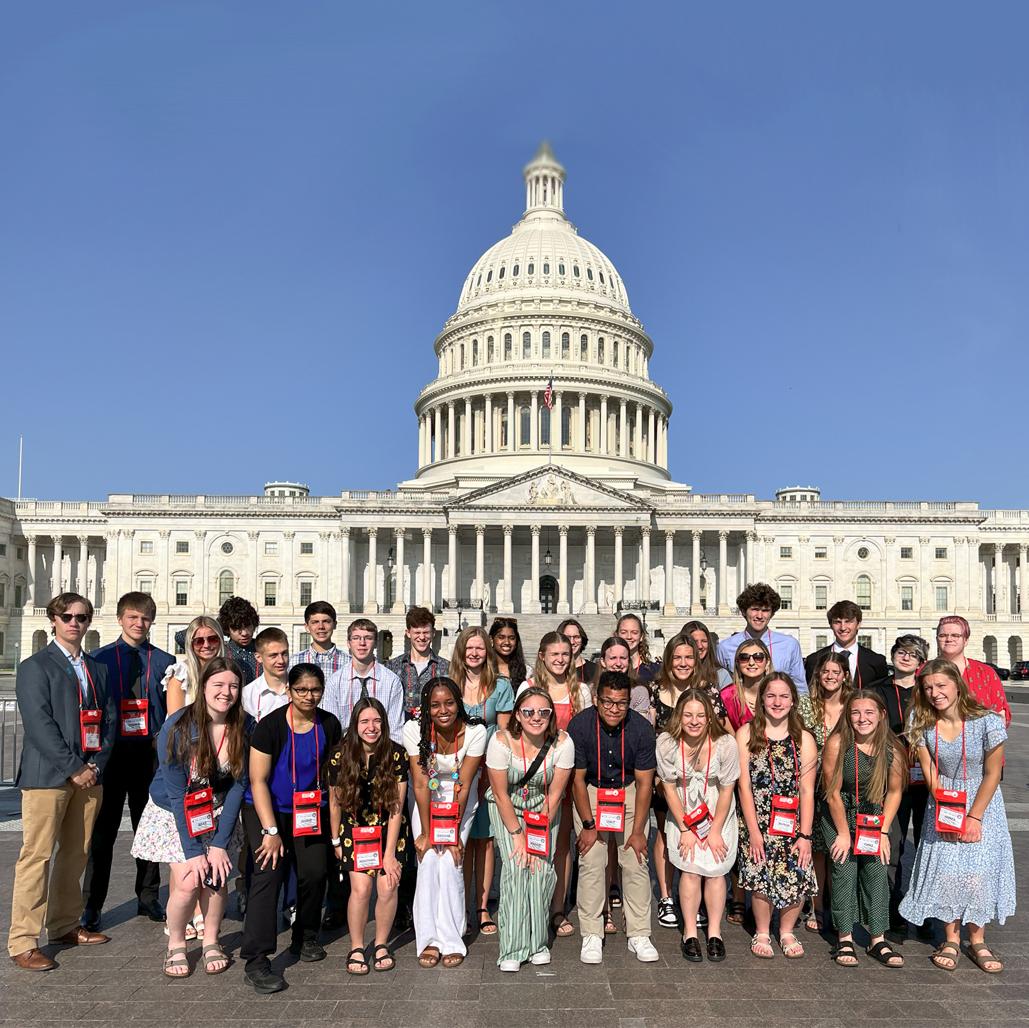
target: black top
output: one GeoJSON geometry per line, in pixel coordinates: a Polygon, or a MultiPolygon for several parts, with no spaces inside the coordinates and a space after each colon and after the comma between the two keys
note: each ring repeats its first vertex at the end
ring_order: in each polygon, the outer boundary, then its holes
{"type": "Polygon", "coordinates": [[[894,680],[890,677],[878,683],[873,689],[879,696],[883,702],[888,712],[890,729],[898,736],[903,730],[910,707],[914,697],[916,686],[908,689],[895,685],[894,680]]]}
{"type": "MultiPolygon", "coordinates": [[[[888,665],[884,656],[864,646],[858,645],[857,672],[854,676],[853,684],[855,688],[867,688],[878,684],[888,677],[888,665]]],[[[833,645],[831,644],[808,655],[804,662],[805,675],[809,683],[812,678],[818,665],[827,653],[833,650],[833,645]]]]}
{"type": "Polygon", "coordinates": [[[601,721],[596,707],[590,707],[573,717],[568,726],[568,733],[573,741],[575,752],[575,768],[586,770],[587,784],[602,788],[621,788],[634,782],[635,771],[651,771],[656,770],[655,733],[647,718],[629,709],[624,722],[614,732],[601,721]],[[602,774],[598,775],[598,722],[599,726],[599,751],[602,774]],[[622,764],[622,749],[624,733],[624,768],[622,764]]]}

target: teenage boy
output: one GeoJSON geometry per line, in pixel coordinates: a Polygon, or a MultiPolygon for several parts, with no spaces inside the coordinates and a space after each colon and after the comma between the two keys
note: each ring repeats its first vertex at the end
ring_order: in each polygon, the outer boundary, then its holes
{"type": "Polygon", "coordinates": [[[109,942],[108,937],[78,924],[83,911],[81,880],[101,799],[100,781],[110,755],[117,726],[116,708],[108,687],[107,668],[82,652],[81,643],[93,617],[92,603],[76,593],[60,593],[46,607],[55,641],[18,665],[15,696],[25,736],[15,784],[22,790],[23,844],[15,867],[8,947],[12,961],[22,970],[44,972],[58,965],[38,948],[44,920],[50,945],[94,945],[109,942]]]}
{"type": "Polygon", "coordinates": [[[419,717],[421,688],[433,678],[447,676],[450,663],[431,650],[435,624],[434,613],[425,607],[413,606],[407,610],[405,635],[409,644],[408,651],[388,661],[386,665],[400,680],[404,689],[404,705],[407,718],[412,719],[419,717]]]}
{"type": "Polygon", "coordinates": [[[629,708],[632,682],[626,672],[604,671],[598,681],[597,702],[572,718],[567,731],[574,744],[573,817],[579,855],[577,906],[582,940],[580,961],[597,965],[603,960],[604,907],[607,896],[609,840],[615,841],[620,869],[628,948],[642,962],[658,961],[659,955],[651,941],[651,889],[648,865],[648,826],[656,767],[655,732],[648,719],[629,708]],[[611,802],[598,807],[598,789],[614,794],[603,798],[611,802]],[[603,834],[598,834],[598,820],[602,821],[603,834]]]}
{"type": "Polygon", "coordinates": [[[241,703],[245,711],[258,722],[274,710],[288,704],[287,677],[291,663],[289,655],[289,641],[285,632],[278,628],[270,627],[261,631],[254,640],[257,663],[261,674],[243,688],[241,703]]]}
{"type": "Polygon", "coordinates": [[[746,627],[718,644],[718,661],[723,667],[732,672],[736,650],[745,640],[760,640],[767,646],[771,654],[773,669],[790,675],[800,693],[807,693],[807,681],[799,643],[793,637],[770,630],[769,623],[781,606],[781,597],[771,586],[765,583],[756,583],[745,588],[737,598],[737,608],[745,616],[746,627]]]}
{"type": "MultiPolygon", "coordinates": [[[[166,717],[166,694],[161,685],[166,670],[176,661],[172,655],[150,644],[148,636],[156,617],[156,605],[149,594],[130,591],[119,599],[115,613],[121,630],[120,638],[94,652],[93,658],[105,667],[117,714],[117,729],[105,773],[101,805],[95,825],[84,877],[82,926],[88,930],[97,932],[108,893],[114,848],[127,800],[132,827],[135,832],[149,797],[149,788],[157,768],[156,740],[166,717]]],[[[135,887],[138,915],[162,924],[167,918],[159,900],[160,864],[136,858],[135,887]]]]}
{"type": "Polygon", "coordinates": [[[821,660],[830,652],[846,654],[848,658],[853,686],[858,689],[876,685],[888,676],[888,666],[884,656],[858,643],[857,639],[862,619],[862,611],[856,603],[844,599],[832,605],[827,613],[827,619],[834,636],[834,643],[809,654],[805,661],[805,675],[809,681],[821,660]]]}
{"type": "Polygon", "coordinates": [[[225,646],[225,656],[235,661],[243,671],[243,686],[256,679],[258,673],[255,649],[253,639],[260,622],[259,614],[250,602],[241,597],[231,596],[223,603],[219,611],[218,620],[226,637],[225,646]]]}
{"type": "Polygon", "coordinates": [[[307,606],[304,613],[305,627],[311,639],[310,646],[294,654],[290,661],[290,668],[300,663],[312,663],[319,667],[327,680],[348,662],[350,658],[347,652],[338,648],[331,638],[337,626],[337,615],[334,607],[326,601],[315,601],[307,606]]]}
{"type": "Polygon", "coordinates": [[[389,722],[389,733],[394,742],[401,743],[404,721],[404,698],[402,685],[396,674],[376,659],[375,646],[378,633],[377,626],[370,619],[360,618],[350,624],[347,631],[347,639],[351,660],[327,680],[321,707],[337,716],[345,733],[349,727],[352,709],[359,700],[368,696],[378,699],[386,709],[389,722]]]}

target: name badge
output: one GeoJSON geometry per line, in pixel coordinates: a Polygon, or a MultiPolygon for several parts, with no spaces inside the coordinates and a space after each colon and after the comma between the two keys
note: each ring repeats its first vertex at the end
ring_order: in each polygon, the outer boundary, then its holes
{"type": "Polygon", "coordinates": [[[103,713],[100,709],[80,709],[80,741],[83,752],[98,752],[101,748],[101,724],[103,713]]]}
{"type": "Polygon", "coordinates": [[[214,797],[212,789],[208,787],[185,793],[184,801],[185,814],[189,835],[194,838],[214,831],[215,826],[214,809],[213,803],[214,797]]]}
{"type": "Polygon", "coordinates": [[[881,849],[881,840],[882,818],[878,815],[868,815],[858,813],[856,817],[856,825],[853,846],[853,855],[858,856],[879,856],[881,849]]]}
{"type": "Polygon", "coordinates": [[[609,789],[599,788],[597,792],[597,810],[596,815],[597,831],[623,832],[625,824],[625,789],[609,789]]]}
{"type": "Polygon", "coordinates": [[[459,841],[459,804],[454,802],[431,802],[430,807],[430,843],[434,846],[456,846],[459,841]]]}
{"type": "Polygon", "coordinates": [[[354,849],[354,870],[359,871],[378,870],[382,868],[382,826],[354,826],[352,832],[352,838],[354,849]]]}
{"type": "Polygon", "coordinates": [[[771,799],[771,808],[768,834],[772,836],[787,837],[792,838],[796,833],[799,815],[799,796],[787,796],[773,795],[771,799]]]}
{"type": "Polygon", "coordinates": [[[966,820],[966,792],[962,790],[952,790],[939,788],[934,791],[937,805],[935,823],[937,830],[942,833],[957,834],[963,832],[966,820]]]}
{"type": "Polygon", "coordinates": [[[701,840],[706,839],[710,832],[713,822],[707,803],[702,801],[698,806],[691,811],[684,813],[684,824],[701,840]]]}
{"type": "Polygon", "coordinates": [[[293,793],[293,836],[308,836],[321,834],[321,790],[309,790],[293,793]]]}
{"type": "Polygon", "coordinates": [[[916,762],[910,766],[909,773],[909,785],[920,785],[924,786],[926,782],[920,763],[916,762]]]}
{"type": "Polygon", "coordinates": [[[542,857],[548,857],[550,853],[550,819],[546,813],[526,811],[522,814],[525,828],[526,850],[530,854],[542,857]]]}
{"type": "Polygon", "coordinates": [[[120,707],[120,737],[144,737],[148,735],[148,710],[149,704],[147,699],[122,699],[120,707]]]}

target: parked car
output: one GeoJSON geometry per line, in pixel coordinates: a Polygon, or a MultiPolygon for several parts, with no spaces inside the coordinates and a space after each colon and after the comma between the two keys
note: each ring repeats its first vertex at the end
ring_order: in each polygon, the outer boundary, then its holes
{"type": "Polygon", "coordinates": [[[1014,681],[1022,681],[1029,680],[1029,661],[1017,661],[1011,670],[1010,679],[1014,681]]]}
{"type": "Polygon", "coordinates": [[[1011,675],[1010,669],[1002,668],[989,662],[984,662],[990,667],[994,669],[998,676],[1003,681],[1008,680],[1011,675]]]}

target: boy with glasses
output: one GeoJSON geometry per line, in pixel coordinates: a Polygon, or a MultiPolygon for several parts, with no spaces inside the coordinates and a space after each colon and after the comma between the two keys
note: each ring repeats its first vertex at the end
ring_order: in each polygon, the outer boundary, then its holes
{"type": "Polygon", "coordinates": [[[409,643],[409,650],[387,662],[386,666],[400,679],[404,689],[404,704],[406,716],[413,719],[418,717],[421,691],[430,679],[447,676],[450,663],[431,650],[434,632],[435,620],[433,613],[425,607],[413,606],[407,610],[405,635],[409,643]]]}

